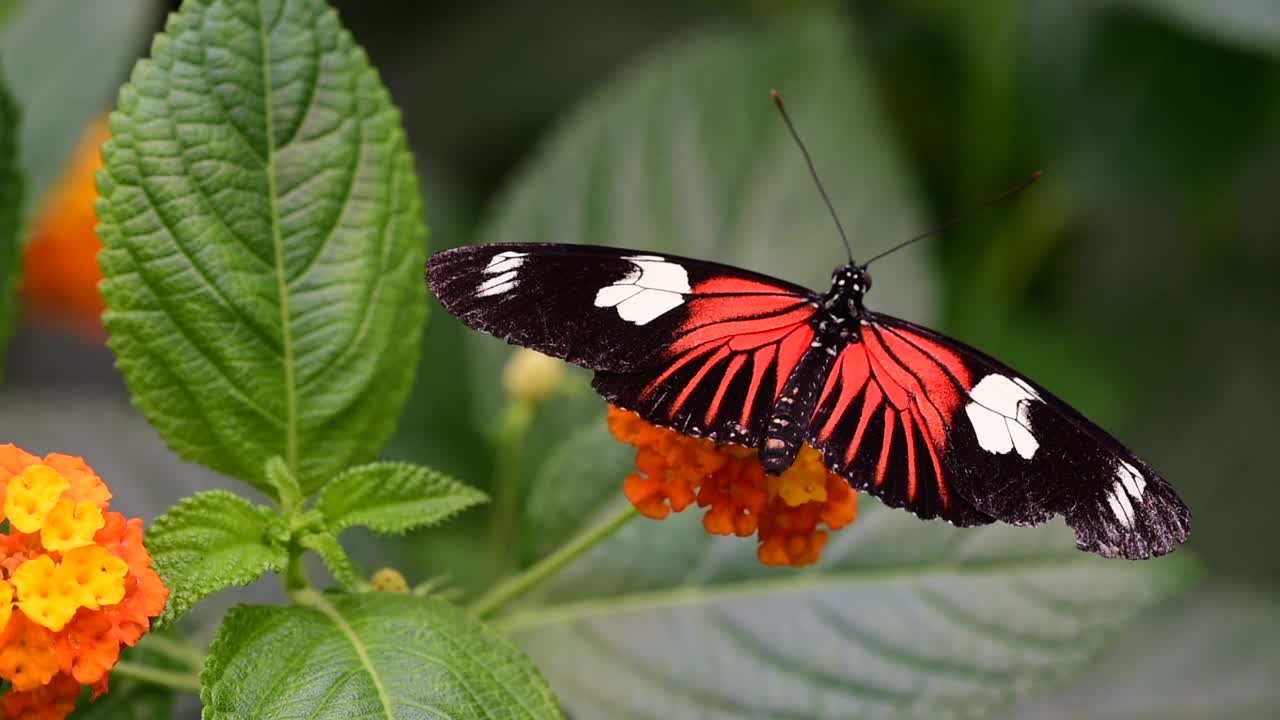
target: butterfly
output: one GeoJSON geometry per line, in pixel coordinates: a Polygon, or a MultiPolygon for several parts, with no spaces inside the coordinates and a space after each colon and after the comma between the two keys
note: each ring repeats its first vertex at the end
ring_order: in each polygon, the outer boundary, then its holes
{"type": "Polygon", "coordinates": [[[866,265],[851,261],[834,269],[831,286],[824,294],[746,269],[673,255],[601,246],[554,244],[494,244],[442,250],[429,258],[425,281],[444,307],[468,326],[594,371],[593,388],[612,405],[637,413],[649,423],[695,437],[759,449],[758,460],[769,474],[789,468],[804,442],[820,452],[827,469],[892,507],[905,508],[921,518],[941,518],[961,527],[1000,522],[1029,527],[1063,515],[1081,549],[1104,556],[1143,559],[1168,553],[1188,537],[1191,513],[1167,481],[1120,442],[1043,387],[981,351],[925,327],[868,309],[863,302],[873,283],[866,265]]]}

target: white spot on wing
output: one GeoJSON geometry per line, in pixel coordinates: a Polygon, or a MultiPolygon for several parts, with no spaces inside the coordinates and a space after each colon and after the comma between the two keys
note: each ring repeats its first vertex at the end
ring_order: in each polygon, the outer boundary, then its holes
{"type": "Polygon", "coordinates": [[[1120,481],[1116,481],[1111,489],[1107,494],[1107,500],[1113,514],[1122,525],[1127,528],[1132,528],[1135,521],[1135,515],[1134,510],[1125,487],[1120,481]]]}
{"type": "Polygon", "coordinates": [[[507,292],[518,285],[518,269],[523,263],[528,254],[514,251],[504,251],[495,255],[482,270],[482,274],[487,277],[476,287],[476,296],[481,297],[486,297],[507,292]]]}
{"type": "Polygon", "coordinates": [[[522,265],[528,254],[514,251],[505,251],[497,254],[491,259],[482,272],[489,274],[500,273],[508,271],[514,270],[522,265]]]}
{"type": "Polygon", "coordinates": [[[625,277],[599,290],[594,301],[596,308],[614,307],[622,319],[637,325],[643,325],[684,303],[684,293],[691,291],[687,271],[680,265],[656,256],[639,255],[625,257],[635,268],[625,277]]]}
{"type": "Polygon", "coordinates": [[[1142,502],[1146,484],[1145,478],[1134,466],[1123,460],[1118,460],[1115,473],[1129,496],[1136,502],[1142,502]]]}
{"type": "Polygon", "coordinates": [[[1040,400],[1038,393],[1021,379],[1014,379],[998,374],[991,374],[984,377],[969,392],[971,400],[965,409],[981,447],[991,453],[1004,454],[1016,450],[1021,457],[1028,459],[1033,457],[1039,445],[1032,431],[1029,412],[1030,402],[1040,400]]]}
{"type": "Polygon", "coordinates": [[[503,293],[510,289],[516,285],[516,271],[512,270],[487,279],[477,286],[476,292],[477,296],[482,297],[503,293]]]}

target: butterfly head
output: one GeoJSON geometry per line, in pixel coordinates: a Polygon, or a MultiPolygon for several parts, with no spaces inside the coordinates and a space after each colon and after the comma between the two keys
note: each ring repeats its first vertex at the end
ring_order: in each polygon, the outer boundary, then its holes
{"type": "Polygon", "coordinates": [[[866,268],[852,262],[834,269],[832,277],[832,285],[827,298],[828,307],[846,304],[855,315],[861,312],[863,296],[869,291],[872,285],[871,277],[866,268]]]}

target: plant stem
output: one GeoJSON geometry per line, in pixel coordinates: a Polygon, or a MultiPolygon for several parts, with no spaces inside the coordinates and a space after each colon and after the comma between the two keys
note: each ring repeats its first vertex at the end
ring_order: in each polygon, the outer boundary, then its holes
{"type": "Polygon", "coordinates": [[[532,403],[513,401],[504,413],[494,434],[497,461],[495,468],[494,501],[492,508],[490,545],[492,570],[497,577],[509,569],[515,527],[517,523],[523,492],[524,451],[534,415],[532,403]]]}
{"type": "Polygon", "coordinates": [[[112,670],[112,678],[127,678],[148,684],[165,687],[180,691],[199,693],[201,689],[201,685],[198,674],[157,668],[127,661],[119,661],[112,670]]]}
{"type": "Polygon", "coordinates": [[[483,618],[490,616],[516,599],[535,588],[593,547],[619,530],[639,514],[629,505],[596,525],[582,532],[537,563],[522,572],[495,586],[471,604],[470,611],[477,616],[483,618]]]}
{"type": "Polygon", "coordinates": [[[286,572],[283,578],[286,594],[291,594],[297,591],[310,588],[310,583],[306,573],[304,562],[305,550],[290,542],[290,556],[286,572]]]}
{"type": "Polygon", "coordinates": [[[181,662],[197,672],[201,670],[205,662],[205,654],[195,647],[174,636],[159,634],[148,634],[143,637],[140,643],[141,648],[163,655],[171,659],[181,662]]]}

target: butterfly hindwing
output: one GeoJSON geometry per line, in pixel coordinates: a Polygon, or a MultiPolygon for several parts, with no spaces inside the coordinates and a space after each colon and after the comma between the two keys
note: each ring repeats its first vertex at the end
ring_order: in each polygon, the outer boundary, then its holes
{"type": "Polygon", "coordinates": [[[649,252],[590,246],[528,244],[475,246],[444,251],[432,257],[427,272],[428,284],[446,308],[470,326],[596,371],[593,385],[610,403],[638,413],[651,423],[696,436],[754,446],[778,391],[809,346],[817,296],[807,289],[734,267],[649,252]]]}
{"type": "Polygon", "coordinates": [[[949,379],[939,375],[945,366],[959,361],[944,348],[932,346],[921,349],[903,346],[896,338],[883,338],[873,325],[863,324],[856,339],[841,349],[825,382],[809,428],[809,443],[822,452],[826,466],[849,481],[852,486],[875,495],[888,505],[907,509],[923,518],[943,518],[961,527],[991,523],[995,518],[976,509],[953,485],[958,470],[952,466],[955,457],[945,452],[961,398],[949,379]]]}
{"type": "Polygon", "coordinates": [[[932,376],[924,378],[940,387],[925,392],[933,399],[942,393],[951,413],[941,454],[944,472],[948,473],[949,486],[981,513],[1010,524],[1035,525],[1061,514],[1074,530],[1078,547],[1108,557],[1144,558],[1167,553],[1186,538],[1189,531],[1189,511],[1167,482],[1110,435],[1054,395],[1000,362],[971,347],[914,324],[874,313],[868,326],[886,349],[908,356],[915,350],[933,363],[932,376]],[[951,388],[944,392],[941,387],[943,379],[951,388]]]}

